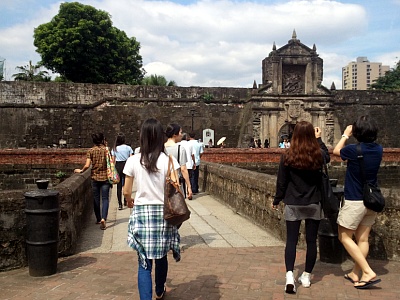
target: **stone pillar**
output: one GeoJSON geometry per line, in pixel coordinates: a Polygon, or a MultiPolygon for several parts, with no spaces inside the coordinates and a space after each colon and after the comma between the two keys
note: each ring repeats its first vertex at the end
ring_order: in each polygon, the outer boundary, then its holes
{"type": "Polygon", "coordinates": [[[277,125],[278,116],[278,112],[272,112],[270,113],[269,122],[269,131],[270,143],[270,147],[278,147],[278,129],[277,125]]]}
{"type": "Polygon", "coordinates": [[[318,127],[320,127],[321,131],[321,137],[323,141],[326,141],[326,130],[325,121],[326,113],[324,112],[320,112],[318,118],[318,127]]]}
{"type": "Polygon", "coordinates": [[[260,117],[260,138],[262,141],[263,144],[266,138],[270,139],[269,130],[270,126],[269,125],[269,115],[267,114],[262,114],[260,117]]]}

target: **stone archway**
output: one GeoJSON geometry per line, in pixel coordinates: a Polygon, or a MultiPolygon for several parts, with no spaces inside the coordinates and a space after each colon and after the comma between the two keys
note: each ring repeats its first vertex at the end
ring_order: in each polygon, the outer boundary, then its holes
{"type": "Polygon", "coordinates": [[[285,138],[287,138],[290,142],[293,132],[294,128],[296,124],[290,123],[286,123],[279,129],[278,136],[278,145],[275,146],[278,147],[280,142],[285,138]]]}

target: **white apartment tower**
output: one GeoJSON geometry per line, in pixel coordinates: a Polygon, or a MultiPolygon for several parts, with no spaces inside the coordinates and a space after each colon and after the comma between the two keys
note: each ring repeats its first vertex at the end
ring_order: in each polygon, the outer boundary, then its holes
{"type": "Polygon", "coordinates": [[[385,75],[385,72],[389,71],[389,66],[383,66],[382,63],[372,62],[368,61],[367,57],[357,57],[357,62],[351,62],[346,66],[342,68],[342,89],[347,90],[367,90],[370,86],[377,78],[385,75]]]}

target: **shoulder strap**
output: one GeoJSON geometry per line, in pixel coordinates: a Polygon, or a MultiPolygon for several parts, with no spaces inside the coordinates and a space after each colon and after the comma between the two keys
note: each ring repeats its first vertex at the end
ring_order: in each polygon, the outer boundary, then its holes
{"type": "Polygon", "coordinates": [[[357,149],[357,157],[359,162],[360,168],[360,172],[361,178],[363,183],[366,183],[365,167],[363,157],[361,146],[361,145],[359,142],[356,147],[357,149]]]}
{"type": "Polygon", "coordinates": [[[167,156],[169,157],[168,166],[167,177],[170,177],[172,168],[173,168],[173,164],[172,157],[171,155],[167,156]]]}
{"type": "Polygon", "coordinates": [[[178,159],[177,160],[180,165],[180,144],[178,144],[178,152],[177,157],[178,159]]]}
{"type": "Polygon", "coordinates": [[[329,176],[328,172],[326,160],[325,153],[321,148],[321,152],[323,159],[323,170],[327,176],[328,174],[329,176]]]}

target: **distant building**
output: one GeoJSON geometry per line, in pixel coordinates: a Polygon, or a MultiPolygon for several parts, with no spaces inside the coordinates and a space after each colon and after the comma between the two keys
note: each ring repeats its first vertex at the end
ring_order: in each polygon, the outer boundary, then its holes
{"type": "Polygon", "coordinates": [[[358,57],[356,62],[351,62],[346,66],[342,68],[342,89],[347,90],[367,90],[370,86],[377,78],[385,75],[385,72],[389,71],[390,66],[383,66],[382,63],[372,62],[368,61],[367,57],[358,57]]]}

